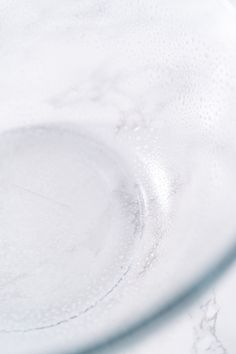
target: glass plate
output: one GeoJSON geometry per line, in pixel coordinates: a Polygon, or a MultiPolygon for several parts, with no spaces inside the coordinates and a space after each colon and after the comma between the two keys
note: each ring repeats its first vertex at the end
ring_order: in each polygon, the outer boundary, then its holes
{"type": "Polygon", "coordinates": [[[110,352],[120,348],[167,321],[229,267],[235,258],[236,202],[236,127],[235,123],[236,101],[236,11],[230,2],[218,0],[97,1],[49,0],[12,2],[0,0],[0,297],[0,346],[4,354],[59,354],[110,352]]]}

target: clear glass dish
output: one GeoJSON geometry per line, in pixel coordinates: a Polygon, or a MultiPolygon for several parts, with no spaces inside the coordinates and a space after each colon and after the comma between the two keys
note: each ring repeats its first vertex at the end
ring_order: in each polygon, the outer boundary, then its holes
{"type": "Polygon", "coordinates": [[[228,1],[198,0],[93,1],[49,0],[12,2],[0,0],[1,41],[0,54],[0,228],[0,346],[4,354],[99,353],[119,349],[166,322],[195,296],[226,270],[235,258],[236,162],[236,17],[234,7],[228,1]]]}

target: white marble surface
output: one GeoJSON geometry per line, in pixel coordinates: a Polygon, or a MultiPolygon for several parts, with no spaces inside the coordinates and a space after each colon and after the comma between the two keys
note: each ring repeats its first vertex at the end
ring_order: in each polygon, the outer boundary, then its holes
{"type": "MultiPolygon", "coordinates": [[[[123,24],[130,18],[135,22],[135,11],[127,14],[127,18],[123,18],[126,6],[125,2],[114,2],[113,15],[117,16],[115,26],[111,27],[104,15],[109,2],[105,1],[68,1],[66,7],[63,1],[28,1],[0,0],[0,38],[1,42],[0,57],[0,74],[0,116],[7,120],[9,126],[16,111],[23,124],[36,110],[40,110],[40,119],[46,120],[49,115],[61,118],[68,114],[74,116],[82,115],[86,119],[93,118],[95,112],[104,119],[114,119],[118,133],[129,126],[128,117],[132,116],[133,122],[140,121],[145,127],[147,116],[155,114],[155,109],[167,109],[169,104],[169,92],[165,92],[159,103],[155,106],[152,91],[139,88],[143,72],[152,82],[152,76],[146,72],[142,62],[135,64],[136,81],[131,75],[131,83],[126,90],[124,77],[116,69],[113,53],[109,53],[109,30],[115,35],[122,32],[123,24]],[[78,38],[78,32],[81,46],[79,54],[74,44],[78,38]],[[98,35],[97,48],[90,46],[98,35]],[[104,37],[105,45],[102,52],[100,39],[104,37]],[[148,100],[140,101],[141,95],[148,100]],[[77,71],[78,61],[81,69],[77,71]],[[96,57],[96,65],[93,64],[96,57]]],[[[124,354],[236,354],[236,314],[235,297],[236,265],[209,292],[190,309],[166,326],[158,333],[153,333],[142,342],[124,351],[124,354]]],[[[234,10],[228,1],[212,1],[208,0],[202,5],[210,13],[211,5],[219,10],[222,6],[222,22],[223,26],[227,23],[226,19],[234,10]]],[[[230,26],[225,29],[217,27],[219,33],[223,32],[223,38],[234,30],[230,26]]],[[[132,74],[132,61],[127,74],[120,63],[124,76],[132,74]]],[[[123,43],[118,42],[116,48],[118,54],[123,43]]],[[[150,58],[151,65],[155,62],[154,58],[150,58]]]]}
{"type": "Polygon", "coordinates": [[[235,334],[236,318],[235,295],[236,269],[236,263],[228,271],[213,287],[188,309],[175,318],[157,333],[153,332],[144,340],[133,347],[121,353],[124,354],[201,354],[234,354],[236,350],[236,338],[235,334]]]}

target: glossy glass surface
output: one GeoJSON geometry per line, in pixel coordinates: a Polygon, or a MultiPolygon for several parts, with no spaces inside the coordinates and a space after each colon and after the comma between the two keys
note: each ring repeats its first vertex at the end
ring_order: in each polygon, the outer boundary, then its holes
{"type": "Polygon", "coordinates": [[[167,321],[228,268],[235,258],[236,208],[236,123],[236,17],[234,8],[229,2],[212,0],[104,1],[24,1],[19,2],[0,1],[1,42],[0,53],[0,325],[0,346],[6,354],[92,353],[118,350],[167,321]]]}

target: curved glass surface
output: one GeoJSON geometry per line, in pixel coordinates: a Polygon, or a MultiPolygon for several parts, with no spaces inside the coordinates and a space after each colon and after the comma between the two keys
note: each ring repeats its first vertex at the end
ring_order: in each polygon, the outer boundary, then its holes
{"type": "Polygon", "coordinates": [[[230,2],[213,0],[103,1],[43,1],[0,2],[1,41],[0,54],[0,159],[0,346],[6,354],[36,353],[41,354],[86,354],[118,350],[166,322],[224,272],[235,259],[236,203],[236,126],[235,122],[236,100],[236,20],[235,9],[230,2]]]}

